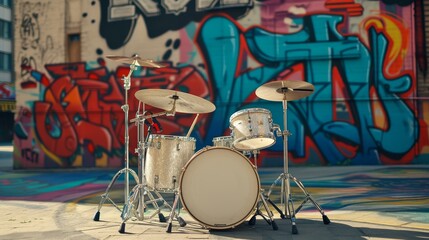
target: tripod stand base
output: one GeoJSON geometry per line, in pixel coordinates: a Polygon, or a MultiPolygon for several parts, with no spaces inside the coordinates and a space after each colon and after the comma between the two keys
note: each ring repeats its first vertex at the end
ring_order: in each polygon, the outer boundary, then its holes
{"type": "Polygon", "coordinates": [[[100,217],[100,211],[97,211],[95,215],[94,216],[93,221],[99,221],[100,217]]]}
{"type": "Polygon", "coordinates": [[[159,222],[160,222],[164,223],[168,221],[166,220],[165,216],[161,213],[158,214],[159,222]]]}
{"type": "Polygon", "coordinates": [[[111,181],[106,189],[105,193],[102,194],[101,197],[96,214],[94,216],[93,220],[95,221],[99,221],[100,219],[100,211],[103,205],[106,201],[107,200],[114,205],[115,208],[122,212],[122,208],[121,210],[117,205],[109,196],[110,191],[112,187],[120,176],[125,173],[126,174],[130,173],[138,184],[139,182],[137,174],[131,169],[129,168],[123,168],[115,174],[111,181]]]}
{"type": "Polygon", "coordinates": [[[298,230],[296,225],[292,225],[292,234],[298,234],[298,230]]]}
{"type": "Polygon", "coordinates": [[[169,218],[166,230],[167,233],[171,233],[172,229],[172,223],[174,219],[177,219],[178,222],[180,227],[185,227],[187,224],[185,220],[178,215],[178,213],[176,213],[175,209],[178,207],[179,203],[180,196],[176,190],[175,195],[175,196],[171,212],[169,218]]]}
{"type": "Polygon", "coordinates": [[[261,190],[260,194],[260,198],[259,202],[257,206],[257,209],[255,213],[249,221],[248,224],[252,226],[256,224],[256,216],[261,216],[267,223],[268,224],[272,226],[273,230],[278,230],[278,226],[274,220],[273,218],[273,214],[269,208],[267,201],[275,208],[278,209],[276,205],[269,199],[269,197],[263,194],[263,190],[261,190]],[[260,211],[261,203],[263,207],[264,206],[268,216],[266,216],[260,211]]]}
{"type": "Polygon", "coordinates": [[[322,214],[323,223],[326,225],[330,224],[331,221],[330,220],[328,217],[329,216],[323,215],[322,214]]]}
{"type": "Polygon", "coordinates": [[[273,230],[278,230],[278,226],[276,222],[274,220],[272,221],[269,220],[258,210],[252,218],[248,221],[248,225],[252,226],[256,224],[256,216],[258,216],[258,215],[262,217],[269,225],[271,225],[273,230]]]}
{"type": "Polygon", "coordinates": [[[117,231],[122,234],[125,233],[125,223],[122,223],[119,230],[117,231]]]}
{"type": "MultiPolygon", "coordinates": [[[[298,229],[297,229],[295,216],[301,209],[306,202],[311,201],[321,214],[322,215],[323,223],[326,225],[330,223],[328,216],[326,215],[321,207],[313,198],[305,188],[301,181],[295,177],[288,173],[282,173],[274,182],[271,186],[267,196],[269,196],[273,189],[275,185],[281,182],[281,201],[284,205],[285,211],[283,212],[276,206],[270,202],[276,209],[279,212],[282,219],[291,219],[292,227],[292,234],[298,234],[298,229]],[[295,183],[301,190],[305,194],[305,198],[296,210],[295,210],[293,205],[292,196],[290,192],[290,184],[289,180],[295,181],[295,183]]],[[[270,201],[268,197],[268,201],[270,201]]]]}
{"type": "Polygon", "coordinates": [[[170,210],[171,207],[158,191],[149,189],[145,184],[139,184],[134,187],[131,193],[130,197],[128,201],[125,205],[122,212],[121,217],[123,220],[120,227],[119,232],[121,233],[125,233],[125,224],[130,218],[135,217],[139,220],[145,220],[145,214],[148,204],[150,204],[154,207],[155,211],[148,219],[158,215],[159,222],[167,222],[167,220],[163,214],[161,213],[161,209],[165,207],[170,210]],[[145,201],[145,196],[147,196],[149,200],[145,201]],[[157,204],[161,201],[161,205],[157,204]]]}

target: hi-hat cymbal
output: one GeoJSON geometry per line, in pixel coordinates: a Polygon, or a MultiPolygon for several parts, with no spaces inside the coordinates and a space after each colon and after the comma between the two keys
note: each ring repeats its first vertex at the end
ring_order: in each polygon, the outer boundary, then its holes
{"type": "Polygon", "coordinates": [[[312,94],[314,90],[314,86],[310,83],[302,81],[290,80],[285,80],[281,81],[275,81],[269,82],[263,85],[256,89],[255,93],[259,98],[271,101],[281,101],[286,100],[288,101],[300,99],[312,94]]]}
{"type": "Polygon", "coordinates": [[[165,67],[165,65],[157,63],[152,60],[148,59],[143,59],[141,58],[137,55],[135,55],[131,57],[121,56],[107,55],[106,58],[116,61],[121,62],[127,64],[131,64],[135,63],[137,65],[145,67],[160,68],[165,67]]]}
{"type": "Polygon", "coordinates": [[[172,110],[175,98],[175,111],[182,113],[206,113],[213,112],[216,108],[214,104],[207,100],[203,98],[190,94],[174,90],[162,89],[144,89],[136,92],[135,97],[142,102],[151,106],[162,109],[167,111],[172,110]]]}

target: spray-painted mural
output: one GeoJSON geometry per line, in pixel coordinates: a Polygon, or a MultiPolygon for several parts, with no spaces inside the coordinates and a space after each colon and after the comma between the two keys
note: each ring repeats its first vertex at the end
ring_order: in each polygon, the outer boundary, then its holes
{"type": "MultiPolygon", "coordinates": [[[[290,164],[325,165],[369,164],[403,164],[428,163],[428,132],[417,97],[413,9],[412,1],[276,1],[243,0],[239,1],[82,1],[81,40],[82,62],[67,62],[63,43],[65,36],[51,31],[67,28],[58,21],[43,25],[43,21],[62,19],[61,11],[57,11],[60,16],[46,16],[48,11],[54,9],[67,9],[63,1],[35,1],[18,1],[15,11],[17,18],[15,28],[20,34],[15,49],[17,53],[17,107],[14,141],[15,145],[14,162],[17,168],[36,167],[118,167],[123,165],[124,145],[124,84],[122,79],[130,70],[128,66],[106,59],[105,55],[141,56],[165,63],[167,67],[158,69],[140,68],[133,72],[129,94],[131,119],[138,110],[139,101],[133,96],[140,89],[173,89],[195,95],[213,102],[217,108],[214,112],[201,115],[191,136],[197,139],[197,150],[212,143],[213,138],[229,135],[230,117],[239,110],[251,108],[263,108],[269,110],[275,123],[284,129],[282,103],[257,98],[255,89],[270,81],[295,80],[311,83],[315,88],[314,93],[304,98],[288,102],[287,129],[291,134],[288,138],[290,164]]],[[[185,136],[196,115],[179,113],[174,116],[162,116],[158,118],[163,130],[162,134],[185,136]]],[[[259,166],[283,166],[283,140],[278,136],[274,145],[261,151],[258,160],[259,166]]],[[[137,140],[136,124],[130,124],[130,152],[133,156],[137,140]]]]}

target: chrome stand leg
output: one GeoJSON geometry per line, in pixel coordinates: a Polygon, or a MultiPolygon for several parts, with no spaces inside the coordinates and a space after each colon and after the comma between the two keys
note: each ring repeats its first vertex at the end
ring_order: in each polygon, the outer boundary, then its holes
{"type": "Polygon", "coordinates": [[[306,202],[309,200],[311,201],[313,205],[317,208],[320,213],[321,213],[324,224],[329,224],[330,222],[329,218],[327,216],[324,211],[321,207],[313,198],[305,188],[301,181],[299,180],[295,177],[291,175],[289,175],[289,178],[294,181],[301,190],[305,195],[306,197],[300,205],[296,210],[296,213],[298,213],[306,202]]]}
{"type": "Polygon", "coordinates": [[[288,218],[291,220],[292,228],[292,233],[297,235],[298,231],[296,224],[296,214],[309,199],[319,211],[322,215],[323,220],[324,224],[329,224],[330,222],[329,218],[325,214],[320,206],[311,196],[305,189],[304,185],[296,178],[289,174],[288,159],[288,137],[290,134],[287,128],[287,101],[286,94],[288,90],[287,88],[281,89],[283,91],[284,97],[282,101],[283,105],[283,124],[285,130],[277,134],[283,137],[283,153],[284,167],[283,171],[278,178],[274,181],[269,190],[267,195],[269,196],[272,192],[273,188],[281,181],[280,198],[280,202],[284,207],[284,212],[277,208],[276,209],[280,214],[282,219],[288,218]],[[295,212],[294,205],[292,199],[290,184],[290,180],[294,181],[301,190],[306,196],[305,200],[301,204],[295,212]]]}
{"type": "Polygon", "coordinates": [[[249,220],[248,224],[250,225],[254,225],[256,222],[256,216],[261,216],[268,224],[272,226],[273,230],[278,230],[278,227],[276,223],[273,218],[274,215],[273,214],[268,205],[268,203],[269,203],[275,207],[276,208],[278,207],[266,196],[263,194],[263,190],[261,188],[260,195],[260,200],[257,207],[256,211],[253,217],[249,220]],[[267,214],[267,216],[264,215],[260,209],[261,205],[261,203],[264,208],[267,214]]]}
{"type": "Polygon", "coordinates": [[[170,215],[168,221],[166,231],[167,233],[171,233],[172,229],[172,222],[175,218],[179,223],[179,224],[181,227],[185,227],[187,224],[184,219],[179,216],[178,215],[176,212],[176,208],[178,208],[180,196],[176,190],[175,195],[175,197],[170,215]]]}
{"type": "Polygon", "coordinates": [[[99,221],[100,217],[100,211],[103,205],[106,201],[107,199],[111,204],[112,202],[113,206],[121,212],[122,211],[116,203],[109,197],[109,193],[112,187],[116,181],[120,176],[121,175],[126,172],[130,173],[134,178],[134,179],[138,184],[139,180],[137,175],[132,169],[126,168],[124,168],[115,174],[108,186],[104,194],[101,195],[101,200],[100,200],[96,214],[94,216],[93,220],[95,221],[99,221]]]}

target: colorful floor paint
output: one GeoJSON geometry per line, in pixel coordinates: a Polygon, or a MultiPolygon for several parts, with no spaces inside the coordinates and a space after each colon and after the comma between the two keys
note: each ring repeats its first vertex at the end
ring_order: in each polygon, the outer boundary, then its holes
{"type": "MultiPolygon", "coordinates": [[[[399,222],[413,223],[417,226],[429,226],[429,165],[408,166],[355,166],[333,167],[290,167],[290,173],[304,184],[305,188],[327,213],[333,215],[337,214],[336,218],[352,219],[346,214],[342,217],[342,213],[350,211],[358,220],[360,215],[364,221],[370,221],[365,217],[369,211],[373,222],[377,222],[377,216],[399,222]]],[[[100,200],[100,195],[105,192],[108,185],[118,170],[95,169],[51,170],[11,170],[10,159],[12,153],[3,147],[0,151],[0,200],[9,200],[39,201],[52,202],[73,202],[93,204],[98,204],[100,200]]],[[[261,186],[267,193],[271,186],[272,193],[270,197],[275,203],[280,203],[280,184],[272,185],[282,172],[284,168],[259,168],[258,171],[261,182],[261,186]]],[[[120,175],[109,193],[114,202],[120,204],[124,202],[124,175],[120,175]]],[[[291,181],[292,198],[295,205],[299,206],[306,195],[291,181]]],[[[318,217],[318,212],[311,203],[307,202],[303,207],[300,213],[308,217],[313,213],[318,217]]],[[[173,202],[173,194],[162,194],[167,202],[173,202]]],[[[130,175],[130,188],[136,185],[130,175]]]]}
{"type": "MultiPolygon", "coordinates": [[[[355,167],[349,166],[345,167],[305,167],[293,168],[289,171],[301,180],[307,190],[326,212],[345,211],[372,211],[377,212],[386,217],[392,217],[402,221],[429,224],[429,166],[355,167]]],[[[97,204],[100,200],[100,196],[106,189],[117,170],[82,170],[76,169],[64,171],[59,170],[27,171],[0,170],[0,199],[6,200],[75,202],[97,204]]],[[[263,190],[267,191],[283,170],[279,168],[260,168],[258,170],[263,190]]],[[[124,198],[123,176],[120,176],[110,192],[110,196],[116,203],[122,203],[124,198]]],[[[295,204],[299,205],[304,197],[303,192],[292,182],[292,196],[295,204]]],[[[275,202],[279,202],[280,185],[274,185],[270,198],[275,202]]],[[[315,211],[315,207],[308,201],[301,211],[306,212],[315,211]]],[[[173,197],[170,193],[165,199],[170,202],[173,197]]]]}

